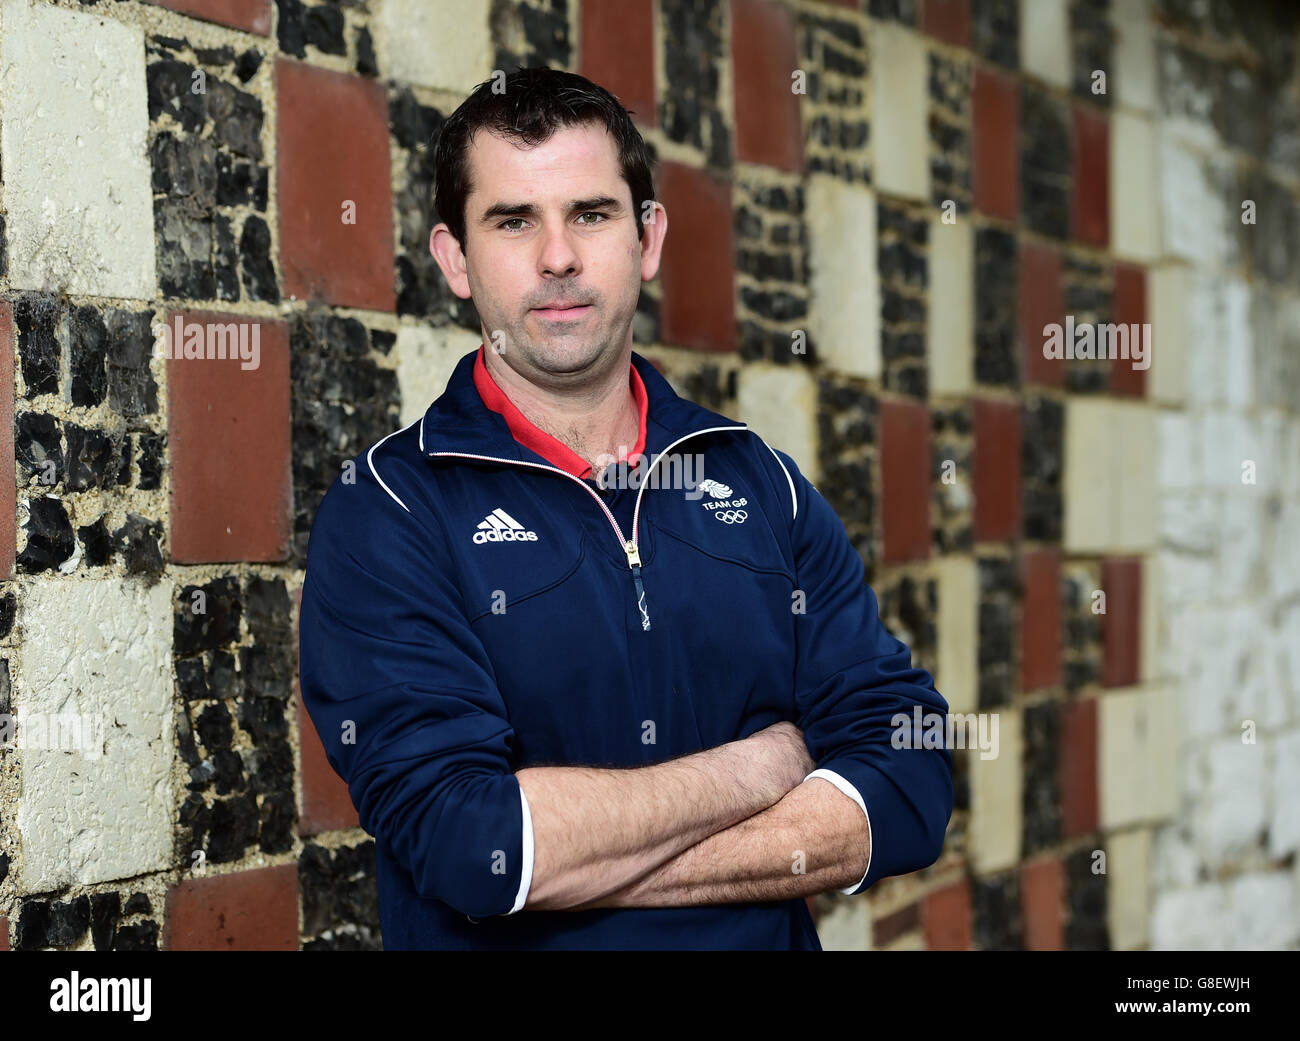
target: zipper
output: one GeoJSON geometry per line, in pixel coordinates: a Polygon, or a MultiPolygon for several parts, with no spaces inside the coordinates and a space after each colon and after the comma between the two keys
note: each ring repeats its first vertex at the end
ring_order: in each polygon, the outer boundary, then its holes
{"type": "Polygon", "coordinates": [[[687,434],[671,443],[652,460],[638,491],[634,508],[631,538],[625,538],[617,520],[602,498],[583,479],[555,466],[523,460],[503,458],[471,453],[451,452],[426,452],[428,457],[457,457],[533,468],[557,473],[578,483],[598,504],[611,524],[627,558],[637,596],[637,606],[641,615],[643,631],[650,631],[651,625],[641,574],[641,563],[637,538],[642,497],[649,484],[650,475],[658,462],[680,443],[693,437],[725,430],[747,430],[745,424],[707,428],[687,434]]]}
{"type": "Polygon", "coordinates": [[[638,599],[637,604],[642,617],[642,623],[643,631],[649,631],[651,627],[641,576],[641,564],[638,548],[634,541],[629,540],[624,547],[626,552],[633,577],[638,599]]]}

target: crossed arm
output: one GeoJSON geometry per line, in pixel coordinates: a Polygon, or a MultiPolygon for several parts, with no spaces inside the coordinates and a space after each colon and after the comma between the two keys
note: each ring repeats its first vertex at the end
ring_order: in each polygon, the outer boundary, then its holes
{"type": "Polygon", "coordinates": [[[630,770],[559,767],[528,768],[515,773],[532,810],[535,851],[533,877],[524,909],[545,910],[697,905],[796,898],[855,884],[865,875],[869,858],[869,827],[860,806],[822,778],[803,780],[814,767],[798,727],[780,722],[747,738],[662,764],[630,770]]]}

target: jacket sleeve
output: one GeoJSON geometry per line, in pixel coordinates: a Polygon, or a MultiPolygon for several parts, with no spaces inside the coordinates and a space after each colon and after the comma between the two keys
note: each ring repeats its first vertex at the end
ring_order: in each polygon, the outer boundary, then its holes
{"type": "Polygon", "coordinates": [[[346,783],[364,829],[410,872],[418,893],[474,917],[514,913],[524,906],[532,874],[532,830],[527,801],[508,763],[514,735],[485,650],[467,622],[462,595],[445,562],[451,559],[439,524],[410,511],[375,479],[362,456],[352,485],[337,479],[319,508],[311,531],[300,613],[300,679],[303,701],[324,746],[330,764],[346,783]]]}
{"type": "Polygon", "coordinates": [[[868,818],[871,851],[865,877],[841,893],[858,894],[882,878],[918,870],[934,862],[940,854],[953,807],[952,755],[945,742],[926,748],[912,727],[918,706],[926,727],[933,726],[936,712],[946,725],[948,706],[926,671],[912,666],[910,649],[886,630],[879,617],[876,596],[865,580],[864,564],[834,510],[785,453],[771,451],[786,473],[776,473],[790,521],[798,589],[804,593],[803,612],[795,615],[797,653],[795,677],[797,720],[817,769],[808,777],[821,776],[856,801],[868,818]]]}

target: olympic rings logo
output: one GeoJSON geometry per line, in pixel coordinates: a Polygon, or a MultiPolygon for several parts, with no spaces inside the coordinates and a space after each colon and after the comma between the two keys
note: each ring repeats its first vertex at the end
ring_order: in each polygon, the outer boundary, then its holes
{"type": "Polygon", "coordinates": [[[725,509],[714,512],[715,518],[727,524],[734,524],[743,523],[747,518],[747,513],[745,510],[725,509]]]}

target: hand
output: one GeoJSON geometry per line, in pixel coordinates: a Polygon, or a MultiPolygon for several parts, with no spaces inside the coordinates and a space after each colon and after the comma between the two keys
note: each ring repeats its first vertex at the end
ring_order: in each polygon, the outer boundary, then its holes
{"type": "Polygon", "coordinates": [[[744,740],[753,744],[756,748],[764,783],[770,785],[769,792],[776,792],[770,804],[777,802],[801,782],[815,768],[815,764],[808,752],[802,730],[791,722],[781,721],[757,732],[744,740]]]}

